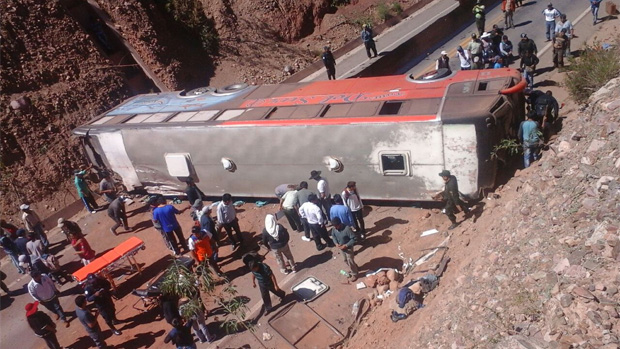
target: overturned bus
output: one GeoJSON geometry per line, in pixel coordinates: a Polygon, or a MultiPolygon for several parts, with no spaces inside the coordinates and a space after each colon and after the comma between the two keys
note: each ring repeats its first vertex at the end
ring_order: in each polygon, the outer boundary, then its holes
{"type": "Polygon", "coordinates": [[[330,183],[333,192],[340,192],[349,180],[358,182],[364,199],[431,201],[431,195],[444,186],[438,172],[447,169],[458,177],[461,192],[475,197],[483,189],[494,185],[497,163],[491,156],[494,147],[501,139],[515,136],[523,114],[523,90],[526,86],[517,70],[507,69],[460,71],[436,80],[415,80],[408,76],[389,76],[330,81],[253,86],[238,84],[219,89],[202,88],[184,92],[155,93],[135,96],[72,131],[82,139],[87,156],[93,164],[117,173],[128,190],[140,189],[152,193],[171,194],[182,191],[188,178],[192,178],[204,193],[216,196],[226,192],[245,197],[271,197],[279,184],[307,181],[311,170],[321,170],[330,183]]]}

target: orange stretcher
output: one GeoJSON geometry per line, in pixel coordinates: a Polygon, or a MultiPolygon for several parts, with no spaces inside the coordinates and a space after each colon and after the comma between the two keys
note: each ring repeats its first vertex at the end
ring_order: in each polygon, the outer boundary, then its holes
{"type": "Polygon", "coordinates": [[[137,270],[141,274],[141,269],[135,259],[135,255],[141,250],[145,249],[145,245],[143,241],[136,237],[132,237],[125,241],[103,255],[93,260],[92,262],[78,270],[72,274],[73,278],[79,283],[84,282],[90,273],[99,274],[109,280],[113,288],[117,288],[110,274],[114,270],[124,267],[126,268],[128,263],[130,271],[134,271],[137,270]]]}

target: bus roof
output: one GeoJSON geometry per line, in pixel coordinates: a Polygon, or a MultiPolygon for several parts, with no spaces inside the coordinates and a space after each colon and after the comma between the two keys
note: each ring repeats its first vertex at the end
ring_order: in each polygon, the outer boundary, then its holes
{"type": "Polygon", "coordinates": [[[346,122],[428,121],[437,119],[446,96],[451,98],[468,97],[458,102],[462,109],[464,101],[474,109],[489,109],[495,98],[500,90],[508,87],[520,78],[518,71],[511,69],[459,71],[446,78],[434,81],[415,81],[404,75],[299,83],[254,86],[238,85],[197,95],[187,95],[177,92],[172,92],[140,95],[133,97],[91,121],[86,128],[154,126],[205,123],[223,125],[318,124],[346,122]]]}

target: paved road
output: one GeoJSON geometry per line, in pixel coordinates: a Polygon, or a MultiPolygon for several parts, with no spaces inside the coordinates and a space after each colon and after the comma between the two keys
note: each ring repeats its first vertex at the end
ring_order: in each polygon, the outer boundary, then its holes
{"type": "MultiPolygon", "coordinates": [[[[526,33],[537,45],[541,62],[538,68],[545,68],[553,65],[551,59],[551,43],[545,41],[545,21],[542,13],[548,2],[544,1],[530,1],[524,0],[524,6],[517,9],[514,15],[514,23],[516,28],[505,30],[504,34],[512,41],[516,53],[516,47],[520,39],[520,33],[526,33]]],[[[470,41],[470,35],[477,32],[475,25],[471,25],[433,52],[428,52],[426,59],[414,66],[402,68],[399,73],[407,73],[419,76],[434,69],[436,59],[440,57],[440,52],[444,50],[448,51],[452,70],[459,70],[460,65],[456,53],[456,47],[460,45],[465,48],[470,41]]],[[[567,19],[573,23],[577,37],[572,42],[571,47],[573,51],[580,47],[586,38],[592,35],[596,29],[592,24],[592,18],[589,12],[589,1],[569,1],[556,4],[556,8],[567,15],[567,19]]],[[[500,28],[504,27],[503,14],[499,5],[487,13],[486,30],[490,30],[493,24],[497,24],[500,28]]]]}

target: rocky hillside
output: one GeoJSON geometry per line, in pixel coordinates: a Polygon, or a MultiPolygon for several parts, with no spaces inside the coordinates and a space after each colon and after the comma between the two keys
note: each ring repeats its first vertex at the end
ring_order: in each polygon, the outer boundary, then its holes
{"type": "Polygon", "coordinates": [[[620,347],[620,278],[617,271],[620,254],[619,226],[620,188],[619,174],[620,170],[620,78],[616,78],[592,96],[588,107],[578,108],[564,115],[563,128],[541,160],[528,169],[516,172],[511,179],[479,204],[476,210],[480,215],[465,222],[451,234],[448,255],[452,258],[438,288],[427,295],[424,307],[406,320],[394,324],[389,322],[389,307],[382,306],[370,315],[366,324],[383,322],[384,326],[370,326],[353,338],[347,347],[354,348],[368,344],[381,348],[616,348],[620,347]],[[395,335],[403,331],[415,333],[416,342],[395,335]]]}
{"type": "Polygon", "coordinates": [[[0,124],[2,184],[0,190],[0,206],[3,214],[14,212],[21,201],[39,201],[57,191],[82,161],[79,144],[71,138],[71,129],[129,96],[124,77],[115,69],[100,69],[108,64],[87,33],[71,18],[57,1],[8,0],[2,2],[2,58],[0,103],[4,109],[0,117],[0,124]]]}

